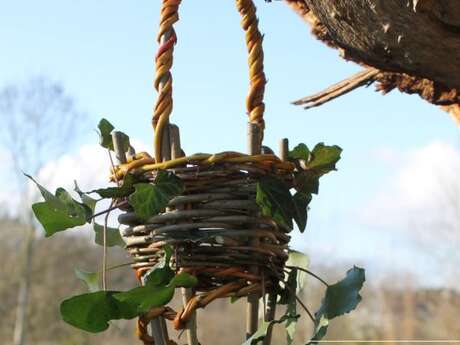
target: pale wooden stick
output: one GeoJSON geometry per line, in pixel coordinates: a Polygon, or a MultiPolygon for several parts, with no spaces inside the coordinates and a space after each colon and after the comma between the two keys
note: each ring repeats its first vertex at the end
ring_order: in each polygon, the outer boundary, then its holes
{"type": "MultiPolygon", "coordinates": [[[[170,339],[169,338],[165,317],[159,316],[152,321],[152,330],[155,337],[155,332],[158,332],[158,336],[162,338],[162,342],[158,344],[164,345],[168,345],[170,339]]],[[[171,155],[170,132],[170,124],[164,128],[162,136],[162,147],[161,158],[163,162],[171,160],[171,155]]],[[[157,341],[154,343],[157,344],[157,341]]]]}
{"type": "MultiPolygon", "coordinates": [[[[103,291],[107,290],[107,261],[108,257],[107,242],[107,224],[110,211],[106,213],[104,220],[103,235],[103,258],[102,279],[103,291]]],[[[123,136],[121,132],[115,131],[111,134],[113,146],[118,161],[122,164],[127,162],[126,155],[123,149],[123,136]]],[[[114,169],[114,165],[110,151],[108,151],[109,156],[112,167],[110,168],[114,169]]],[[[112,200],[110,208],[112,207],[115,201],[112,200]]]]}
{"type": "Polygon", "coordinates": [[[171,154],[171,159],[177,159],[183,157],[182,149],[181,148],[180,135],[180,131],[178,126],[174,124],[170,124],[169,127],[170,150],[171,154]]]}
{"type": "MultiPolygon", "coordinates": [[[[194,311],[192,315],[188,321],[186,325],[186,331],[187,341],[188,345],[199,345],[199,342],[197,336],[196,310],[194,311]]],[[[188,304],[189,300],[193,297],[193,293],[191,289],[181,288],[182,298],[183,303],[184,307],[188,304]]]]}
{"type": "MultiPolygon", "coordinates": [[[[272,293],[268,295],[267,310],[265,316],[265,320],[266,322],[270,322],[274,320],[275,318],[276,311],[277,295],[276,293],[272,293]]],[[[271,345],[273,327],[272,326],[267,329],[267,333],[266,336],[263,341],[263,345],[271,345]]]]}
{"type": "MultiPolygon", "coordinates": [[[[178,126],[171,124],[169,128],[170,150],[172,159],[176,159],[183,156],[183,152],[181,148],[180,137],[180,131],[178,126]]],[[[186,329],[187,341],[188,345],[199,345],[197,334],[196,312],[195,310],[186,325],[186,329]]],[[[183,304],[185,308],[189,301],[193,297],[193,293],[192,289],[181,288],[182,298],[183,304]]],[[[184,208],[182,204],[176,207],[179,210],[184,208]]]]}
{"type": "Polygon", "coordinates": [[[249,123],[248,126],[247,139],[248,137],[247,143],[248,141],[248,153],[251,155],[257,155],[261,153],[260,136],[261,138],[260,128],[257,124],[249,123]]]}
{"type": "Polygon", "coordinates": [[[162,138],[162,148],[161,153],[163,162],[171,160],[171,153],[170,134],[170,130],[169,125],[163,129],[162,138]]]}
{"type": "MultiPolygon", "coordinates": [[[[161,316],[160,316],[151,321],[152,333],[154,340],[155,345],[167,345],[169,342],[169,337],[166,323],[165,319],[161,316]]],[[[169,126],[166,126],[163,131],[162,142],[162,148],[161,157],[163,162],[171,159],[171,154],[169,134],[169,126]]]]}
{"type": "MultiPolygon", "coordinates": [[[[276,312],[277,293],[272,293],[268,295],[267,311],[266,309],[265,320],[266,322],[270,322],[274,320],[276,312]]],[[[279,156],[282,161],[288,161],[289,147],[289,142],[287,138],[282,138],[279,143],[279,156]]],[[[263,345],[271,345],[273,327],[269,327],[267,331],[266,337],[264,338],[263,345]]]]}
{"type": "Polygon", "coordinates": [[[340,82],[335,84],[324,90],[316,94],[309,96],[303,98],[293,102],[294,105],[302,105],[306,109],[308,109],[319,106],[333,100],[358,88],[362,86],[368,85],[374,82],[378,74],[381,73],[378,69],[372,68],[368,68],[340,82]]]}
{"type": "Polygon", "coordinates": [[[128,158],[134,157],[136,153],[135,149],[131,146],[130,146],[127,153],[127,157],[130,157],[128,158]]]}
{"type": "MultiPolygon", "coordinates": [[[[122,164],[127,162],[127,158],[123,148],[123,137],[121,133],[116,131],[112,133],[112,139],[115,153],[118,160],[122,164]]],[[[159,317],[151,322],[151,327],[154,340],[155,344],[162,345],[166,345],[166,341],[162,330],[162,326],[159,317]]]]}
{"type": "MultiPolygon", "coordinates": [[[[247,299],[246,324],[246,339],[250,338],[257,330],[258,326],[259,295],[255,294],[250,294],[247,299]]],[[[248,127],[248,153],[251,155],[255,155],[260,154],[261,150],[261,146],[260,139],[261,135],[259,126],[258,126],[249,122],[248,127]]],[[[251,240],[250,245],[255,247],[259,246],[260,242],[259,238],[255,238],[251,240]]],[[[256,265],[250,269],[250,273],[256,274],[258,273],[258,269],[256,265]]]]}
{"type": "Polygon", "coordinates": [[[117,160],[118,158],[119,163],[123,164],[127,163],[127,159],[126,154],[123,147],[123,136],[121,132],[116,131],[112,133],[112,138],[114,150],[116,154],[117,160]]]}
{"type": "Polygon", "coordinates": [[[287,138],[284,138],[280,140],[279,147],[279,156],[282,161],[288,161],[289,147],[289,142],[287,138]]]}

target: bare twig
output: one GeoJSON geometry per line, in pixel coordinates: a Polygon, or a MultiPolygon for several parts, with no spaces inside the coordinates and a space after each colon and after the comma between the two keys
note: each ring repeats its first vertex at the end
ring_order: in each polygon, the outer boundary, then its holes
{"type": "Polygon", "coordinates": [[[376,77],[380,72],[378,69],[372,68],[368,68],[338,83],[333,85],[326,89],[316,94],[309,96],[303,98],[293,102],[294,105],[304,105],[306,110],[315,107],[316,107],[331,101],[362,86],[367,86],[373,83],[376,77]]]}
{"type": "MultiPolygon", "coordinates": [[[[179,127],[173,124],[169,124],[169,135],[171,159],[179,158],[183,156],[180,142],[180,132],[179,127]]],[[[194,311],[191,316],[186,325],[187,345],[198,345],[199,343],[197,335],[197,328],[196,311],[194,311]]],[[[193,293],[192,289],[188,288],[181,288],[182,298],[184,309],[188,305],[189,301],[193,298],[193,293]]],[[[176,208],[182,212],[194,212],[194,210],[183,210],[185,205],[178,205],[176,208]]]]}
{"type": "MultiPolygon", "coordinates": [[[[272,322],[275,318],[277,303],[277,292],[272,292],[268,295],[268,299],[266,308],[266,312],[264,318],[265,322],[272,322]]],[[[289,142],[287,138],[284,138],[279,141],[279,156],[282,161],[288,161],[289,147],[289,142]]],[[[263,341],[263,345],[270,345],[272,340],[272,332],[273,328],[271,327],[267,330],[267,334],[263,341]]]]}

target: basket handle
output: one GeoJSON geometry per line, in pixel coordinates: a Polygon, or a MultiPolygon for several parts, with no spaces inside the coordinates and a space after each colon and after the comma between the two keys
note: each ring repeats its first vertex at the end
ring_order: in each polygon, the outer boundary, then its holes
{"type": "MultiPolygon", "coordinates": [[[[176,34],[173,25],[179,20],[178,11],[181,0],[163,0],[160,19],[160,27],[157,39],[160,45],[156,57],[156,75],[154,85],[159,94],[154,109],[154,113],[152,121],[155,133],[154,146],[155,158],[157,162],[161,162],[162,142],[162,137],[165,129],[169,123],[169,118],[173,109],[171,68],[173,63],[173,56],[174,46],[177,40],[176,34]]],[[[263,37],[258,28],[258,20],[256,14],[256,9],[252,0],[235,0],[238,10],[242,17],[242,26],[246,33],[246,40],[249,56],[248,60],[250,85],[249,92],[246,101],[246,107],[249,118],[249,122],[256,125],[260,128],[260,141],[262,141],[263,135],[263,131],[265,126],[263,117],[265,106],[263,101],[266,81],[263,62],[264,58],[262,43],[263,37]]]]}

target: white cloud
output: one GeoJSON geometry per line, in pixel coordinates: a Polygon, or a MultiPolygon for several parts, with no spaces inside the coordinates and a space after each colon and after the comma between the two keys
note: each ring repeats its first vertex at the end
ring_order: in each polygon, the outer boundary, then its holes
{"type": "Polygon", "coordinates": [[[98,145],[84,145],[74,155],[66,154],[54,161],[49,162],[41,169],[37,178],[41,184],[46,185],[46,188],[53,192],[58,187],[62,187],[68,190],[73,190],[74,180],[78,181],[79,185],[82,190],[89,190],[107,183],[110,166],[110,163],[107,152],[98,145]]]}
{"type": "MultiPolygon", "coordinates": [[[[53,192],[58,187],[62,187],[68,190],[73,190],[74,186],[74,181],[78,182],[79,186],[83,191],[87,191],[106,186],[109,182],[109,176],[111,164],[107,151],[94,143],[93,145],[82,145],[75,154],[64,154],[56,160],[48,162],[40,171],[37,178],[40,183],[46,186],[46,188],[53,192]]],[[[133,146],[139,149],[145,149],[146,145],[137,139],[132,140],[133,146]]],[[[113,153],[112,157],[115,161],[115,156],[113,153]]]]}
{"type": "Polygon", "coordinates": [[[460,191],[460,179],[458,178],[460,170],[460,149],[452,144],[440,141],[435,141],[419,149],[400,153],[399,158],[393,149],[382,149],[381,158],[393,168],[394,173],[387,177],[375,198],[361,208],[361,219],[367,224],[375,226],[407,226],[407,223],[422,219],[426,221],[439,218],[441,212],[445,211],[446,203],[450,194],[460,191]],[[396,166],[395,162],[400,162],[396,166]]]}
{"type": "MultiPolygon", "coordinates": [[[[39,172],[38,176],[34,176],[38,182],[54,193],[57,187],[62,187],[69,191],[73,191],[74,187],[74,181],[78,182],[80,188],[84,191],[88,191],[109,185],[110,162],[107,151],[96,144],[80,146],[75,153],[62,155],[58,159],[47,162],[39,172]]],[[[11,214],[16,215],[18,210],[19,200],[18,192],[14,183],[3,183],[0,193],[0,205],[5,209],[11,210],[11,214]]],[[[13,178],[12,167],[8,165],[9,159],[9,153],[5,150],[0,150],[0,157],[5,164],[1,177],[3,181],[13,178]]],[[[138,140],[134,139],[131,144],[139,150],[146,150],[147,145],[138,140]]],[[[36,186],[31,182],[27,189],[39,198],[36,186]]]]}
{"type": "Polygon", "coordinates": [[[370,233],[369,238],[378,235],[382,240],[374,244],[374,250],[382,255],[379,263],[393,263],[390,267],[403,267],[407,270],[416,274],[427,283],[450,284],[455,276],[460,273],[458,266],[460,237],[460,148],[447,142],[436,141],[418,149],[401,153],[399,158],[394,154],[388,164],[394,171],[385,180],[374,198],[359,208],[358,217],[360,225],[370,233]],[[427,273],[433,274],[428,283],[427,273]],[[395,165],[394,161],[400,161],[399,165],[395,165]]]}

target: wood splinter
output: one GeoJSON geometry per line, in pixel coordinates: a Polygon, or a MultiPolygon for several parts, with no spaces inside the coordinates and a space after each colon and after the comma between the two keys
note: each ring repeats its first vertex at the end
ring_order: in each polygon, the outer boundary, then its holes
{"type": "Polygon", "coordinates": [[[358,73],[340,82],[335,84],[320,92],[310,96],[308,96],[293,102],[294,105],[302,105],[306,109],[308,109],[319,106],[331,101],[356,89],[363,86],[367,86],[371,84],[375,81],[378,74],[381,73],[378,69],[373,68],[369,68],[358,73]]]}

